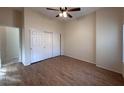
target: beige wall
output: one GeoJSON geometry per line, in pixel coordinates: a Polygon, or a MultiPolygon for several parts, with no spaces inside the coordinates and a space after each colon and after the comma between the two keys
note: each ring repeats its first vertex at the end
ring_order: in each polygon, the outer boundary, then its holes
{"type": "Polygon", "coordinates": [[[24,48],[23,52],[25,52],[25,56],[23,57],[23,61],[25,65],[31,64],[30,63],[30,39],[29,34],[30,36],[30,30],[33,29],[41,30],[45,31],[56,32],[61,33],[62,25],[63,24],[59,22],[48,18],[39,13],[32,10],[28,8],[24,8],[24,34],[25,38],[24,36],[25,39],[23,41],[24,45],[23,49],[24,48]]]}
{"type": "Polygon", "coordinates": [[[106,8],[102,9],[96,12],[96,65],[103,68],[117,72],[121,73],[122,71],[122,28],[121,30],[122,26],[122,20],[121,9],[119,8],[106,8]]]}
{"type": "Polygon", "coordinates": [[[93,13],[88,15],[73,21],[66,23],[66,28],[65,26],[66,30],[64,32],[64,55],[68,56],[81,60],[88,62],[95,63],[95,13],[93,13]]]}
{"type": "Polygon", "coordinates": [[[0,7],[0,26],[4,26],[17,27],[22,27],[22,11],[17,11],[11,8],[4,8],[0,7]]]}
{"type": "Polygon", "coordinates": [[[95,63],[97,67],[98,66],[106,69],[120,73],[122,73],[122,9],[120,8],[104,8],[99,10],[95,13],[90,14],[76,20],[66,23],[64,34],[64,55],[68,56],[81,60],[93,63],[95,63]]]}
{"type": "Polygon", "coordinates": [[[9,8],[0,8],[0,21],[1,19],[0,24],[2,27],[3,25],[6,26],[14,26],[13,12],[13,10],[9,8]]]}

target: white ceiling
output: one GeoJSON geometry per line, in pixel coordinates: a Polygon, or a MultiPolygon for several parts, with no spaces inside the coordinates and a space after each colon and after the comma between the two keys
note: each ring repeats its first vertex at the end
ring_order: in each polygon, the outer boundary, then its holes
{"type": "MultiPolygon", "coordinates": [[[[34,8],[30,8],[32,9],[43,14],[44,15],[49,17],[53,19],[56,19],[62,21],[66,21],[75,19],[88,14],[94,12],[99,9],[101,8],[98,7],[81,7],[81,11],[74,12],[70,12],[70,14],[74,17],[72,18],[62,18],[56,17],[54,16],[58,15],[59,12],[57,11],[52,11],[48,10],[44,7],[32,7],[34,8]]],[[[53,7],[51,8],[59,9],[59,7],[53,7]]],[[[67,7],[68,9],[71,8],[75,8],[73,7],[67,7]]]]}

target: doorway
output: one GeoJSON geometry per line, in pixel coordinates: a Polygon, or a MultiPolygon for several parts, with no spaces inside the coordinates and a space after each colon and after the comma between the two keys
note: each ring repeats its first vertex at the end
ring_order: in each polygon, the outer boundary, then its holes
{"type": "Polygon", "coordinates": [[[15,63],[19,62],[19,59],[21,59],[21,54],[20,39],[19,28],[14,27],[10,27],[2,26],[0,28],[0,55],[1,67],[2,67],[15,63]]]}

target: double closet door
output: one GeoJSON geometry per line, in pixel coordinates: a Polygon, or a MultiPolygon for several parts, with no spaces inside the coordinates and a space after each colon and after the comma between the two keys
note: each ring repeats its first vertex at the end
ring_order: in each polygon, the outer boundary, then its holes
{"type": "MultiPolygon", "coordinates": [[[[55,47],[56,45],[53,43],[57,42],[55,43],[57,44],[61,41],[60,40],[56,41],[55,40],[55,38],[54,33],[50,32],[46,32],[33,30],[31,32],[31,63],[37,62],[48,58],[54,57],[55,55],[54,51],[57,50],[55,48],[57,48],[58,51],[59,50],[59,51],[58,55],[57,53],[56,56],[59,55],[60,55],[60,44],[59,46],[58,44],[57,47],[55,47]],[[58,48],[59,47],[59,49],[58,48]]],[[[60,39],[60,38],[61,37],[57,38],[60,39]]]]}

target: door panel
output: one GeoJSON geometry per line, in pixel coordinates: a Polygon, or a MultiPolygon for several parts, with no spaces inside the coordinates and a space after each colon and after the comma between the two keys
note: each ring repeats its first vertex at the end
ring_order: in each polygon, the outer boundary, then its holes
{"type": "Polygon", "coordinates": [[[53,41],[52,37],[53,39],[52,35],[54,35],[50,32],[45,32],[44,35],[45,36],[44,41],[45,45],[44,43],[45,56],[45,59],[52,57],[52,49],[53,51],[52,46],[52,41],[53,41]]]}
{"type": "Polygon", "coordinates": [[[44,48],[43,50],[44,42],[44,33],[40,31],[31,31],[31,62],[36,62],[44,59],[44,48]]]}
{"type": "Polygon", "coordinates": [[[58,33],[54,33],[53,36],[53,57],[61,55],[60,54],[60,34],[58,33]]]}

